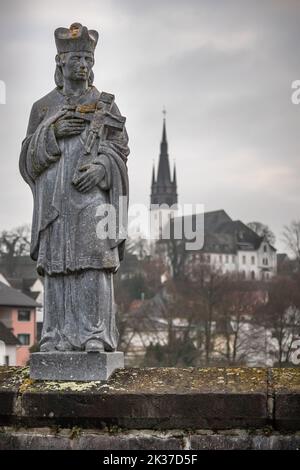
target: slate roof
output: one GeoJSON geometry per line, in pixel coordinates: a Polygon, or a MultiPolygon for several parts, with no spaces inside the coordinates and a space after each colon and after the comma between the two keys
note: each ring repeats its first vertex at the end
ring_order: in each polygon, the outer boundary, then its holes
{"type": "Polygon", "coordinates": [[[22,278],[30,279],[37,278],[36,264],[28,254],[24,256],[15,256],[13,260],[13,266],[8,265],[8,260],[4,258],[0,258],[0,272],[2,272],[6,278],[12,277],[13,278],[24,279],[22,278]]]}
{"type": "MultiPolygon", "coordinates": [[[[249,227],[239,220],[234,221],[230,217],[224,210],[218,210],[200,214],[201,226],[203,230],[203,222],[204,224],[204,246],[200,251],[211,253],[222,253],[235,254],[240,250],[248,251],[257,250],[260,246],[264,239],[264,237],[258,235],[251,229],[249,227]]],[[[182,220],[186,224],[190,224],[194,232],[196,228],[196,215],[189,215],[182,217],[177,217],[170,223],[178,224],[182,224],[182,220]]],[[[275,248],[270,245],[274,252],[275,248]]]]}
{"type": "Polygon", "coordinates": [[[36,263],[31,259],[29,255],[23,256],[16,256],[14,257],[12,266],[8,265],[8,260],[4,259],[0,259],[0,273],[2,273],[12,288],[22,292],[27,296],[28,296],[35,300],[38,296],[40,292],[30,291],[35,282],[39,279],[43,284],[44,279],[37,274],[36,267],[36,263]]]}
{"type": "Polygon", "coordinates": [[[142,301],[138,307],[130,311],[125,314],[124,319],[126,318],[126,328],[132,329],[138,332],[147,332],[160,331],[161,329],[165,330],[167,326],[167,308],[166,298],[167,294],[164,288],[163,288],[156,294],[152,298],[142,301]]]}
{"type": "Polygon", "coordinates": [[[8,286],[0,282],[0,306],[24,307],[35,308],[41,306],[37,302],[30,297],[26,295],[18,290],[8,286]]]}
{"type": "Polygon", "coordinates": [[[36,281],[37,280],[37,276],[34,278],[7,278],[8,281],[10,285],[14,288],[18,290],[25,291],[29,291],[30,289],[36,281]]]}
{"type": "MultiPolygon", "coordinates": [[[[36,300],[40,293],[40,292],[35,291],[31,291],[31,289],[34,284],[37,281],[38,277],[37,275],[35,278],[25,278],[21,279],[17,278],[9,278],[7,279],[9,283],[13,288],[23,292],[26,295],[30,297],[35,300],[36,300]]],[[[39,278],[43,283],[42,279],[44,279],[39,277],[39,278]]]]}
{"type": "Polygon", "coordinates": [[[13,335],[13,334],[1,321],[0,323],[0,342],[1,340],[7,345],[19,345],[21,344],[17,337],[13,335]]]}

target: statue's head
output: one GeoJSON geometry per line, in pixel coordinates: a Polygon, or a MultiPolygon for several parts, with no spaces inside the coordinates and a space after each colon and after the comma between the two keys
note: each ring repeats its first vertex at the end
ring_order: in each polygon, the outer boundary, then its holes
{"type": "Polygon", "coordinates": [[[69,29],[63,28],[59,28],[55,30],[55,40],[57,49],[56,64],[55,79],[56,85],[60,88],[62,88],[64,79],[67,79],[75,81],[88,81],[90,86],[93,82],[93,73],[92,68],[94,64],[94,52],[98,39],[98,31],[90,30],[78,23],[73,23],[69,29]]]}

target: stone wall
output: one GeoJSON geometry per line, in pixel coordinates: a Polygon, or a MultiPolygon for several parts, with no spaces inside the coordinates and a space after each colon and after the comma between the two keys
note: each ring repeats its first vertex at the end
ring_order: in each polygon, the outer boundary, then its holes
{"type": "Polygon", "coordinates": [[[132,449],[300,449],[300,369],[228,368],[148,368],[140,369],[130,368],[116,371],[108,382],[47,382],[31,381],[27,368],[0,367],[0,449],[132,449]]]}

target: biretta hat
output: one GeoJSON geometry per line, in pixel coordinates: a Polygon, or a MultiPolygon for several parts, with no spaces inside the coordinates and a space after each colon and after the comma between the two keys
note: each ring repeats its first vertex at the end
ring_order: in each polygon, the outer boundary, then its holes
{"type": "Polygon", "coordinates": [[[79,23],[73,23],[69,29],[60,27],[56,29],[54,34],[55,38],[56,45],[58,53],[75,52],[85,51],[93,53],[97,44],[98,38],[98,32],[94,30],[88,30],[86,26],[83,26],[79,23]]]}

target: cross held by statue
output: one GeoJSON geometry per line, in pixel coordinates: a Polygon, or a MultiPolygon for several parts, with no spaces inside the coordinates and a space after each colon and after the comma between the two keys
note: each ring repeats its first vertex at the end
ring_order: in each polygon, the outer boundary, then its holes
{"type": "Polygon", "coordinates": [[[90,127],[84,147],[86,154],[90,154],[92,148],[97,138],[99,139],[99,145],[104,142],[107,138],[107,134],[109,129],[116,131],[122,131],[125,124],[126,118],[122,116],[113,115],[111,112],[114,102],[115,95],[104,92],[102,92],[96,106],[93,117],[91,120],[90,127]]]}

